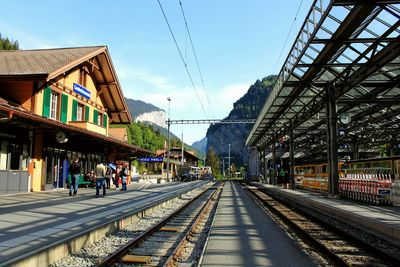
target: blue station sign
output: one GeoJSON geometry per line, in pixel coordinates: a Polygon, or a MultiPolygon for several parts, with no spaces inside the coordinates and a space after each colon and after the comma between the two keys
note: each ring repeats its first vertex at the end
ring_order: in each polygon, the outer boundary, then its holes
{"type": "Polygon", "coordinates": [[[87,89],[81,85],[76,83],[74,83],[73,86],[73,91],[86,98],[90,99],[91,95],[91,92],[87,89]]]}
{"type": "Polygon", "coordinates": [[[138,158],[138,161],[141,162],[162,162],[163,160],[163,158],[155,158],[151,157],[147,157],[145,158],[138,158]]]}

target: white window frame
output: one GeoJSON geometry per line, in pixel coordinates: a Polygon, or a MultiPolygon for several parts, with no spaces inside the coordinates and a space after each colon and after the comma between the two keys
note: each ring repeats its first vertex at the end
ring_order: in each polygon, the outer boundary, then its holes
{"type": "Polygon", "coordinates": [[[77,121],[84,121],[84,110],[85,106],[79,103],[78,102],[77,109],[77,121]]]}
{"type": "Polygon", "coordinates": [[[50,98],[50,110],[49,115],[50,119],[57,120],[58,104],[58,102],[59,94],[53,91],[51,91],[50,98]]]}

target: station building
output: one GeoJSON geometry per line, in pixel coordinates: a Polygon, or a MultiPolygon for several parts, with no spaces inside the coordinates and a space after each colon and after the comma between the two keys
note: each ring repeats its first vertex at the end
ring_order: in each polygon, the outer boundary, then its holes
{"type": "MultiPolygon", "coordinates": [[[[198,166],[199,158],[196,156],[194,151],[190,151],[186,150],[182,151],[182,148],[178,147],[171,147],[169,155],[169,176],[168,173],[168,155],[168,151],[164,149],[165,150],[156,150],[154,158],[139,158],[138,160],[144,167],[147,171],[148,177],[152,176],[157,177],[163,182],[167,181],[167,176],[171,179],[177,176],[181,176],[183,173],[191,171],[193,169],[197,170],[200,174],[200,170],[198,166]]],[[[209,169],[205,168],[201,169],[201,173],[209,173],[209,169]]]]}
{"type": "Polygon", "coordinates": [[[65,187],[69,163],[76,157],[80,158],[84,172],[93,169],[98,162],[109,162],[119,160],[127,160],[131,157],[150,154],[151,152],[127,143],[126,136],[118,129],[110,128],[111,124],[129,124],[132,120],[108,50],[106,46],[33,50],[0,51],[0,194],[20,192],[43,191],[65,187]]]}

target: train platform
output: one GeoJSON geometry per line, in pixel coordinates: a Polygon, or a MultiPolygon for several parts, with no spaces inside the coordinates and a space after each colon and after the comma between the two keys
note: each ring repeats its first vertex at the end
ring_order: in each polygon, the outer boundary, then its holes
{"type": "Polygon", "coordinates": [[[79,188],[77,196],[68,196],[69,191],[64,189],[44,192],[10,194],[0,196],[0,266],[9,266],[8,262],[33,254],[42,249],[64,241],[76,236],[94,227],[108,222],[116,218],[121,217],[142,209],[146,206],[154,204],[161,198],[176,195],[187,187],[195,188],[204,182],[200,181],[189,184],[179,183],[152,184],[148,183],[131,183],[126,191],[118,191],[108,188],[106,197],[95,198],[95,189],[79,188]]]}
{"type": "Polygon", "coordinates": [[[200,260],[200,266],[318,266],[315,262],[299,248],[291,238],[283,232],[279,226],[253,202],[241,186],[238,184],[226,182],[224,187],[205,249],[204,254],[200,260]]]}
{"type": "Polygon", "coordinates": [[[341,199],[331,198],[324,194],[302,190],[283,189],[279,187],[267,184],[259,183],[252,183],[273,191],[289,199],[316,210],[321,213],[326,214],[344,221],[356,227],[374,234],[396,245],[400,245],[400,206],[379,206],[347,199],[341,199]]]}

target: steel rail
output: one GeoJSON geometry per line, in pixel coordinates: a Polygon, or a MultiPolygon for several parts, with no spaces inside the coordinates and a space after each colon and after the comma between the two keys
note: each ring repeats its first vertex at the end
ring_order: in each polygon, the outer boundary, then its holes
{"type": "MultiPolygon", "coordinates": [[[[246,188],[246,190],[250,196],[257,200],[265,207],[274,213],[282,220],[289,225],[302,236],[324,253],[333,261],[340,266],[352,266],[351,257],[357,259],[357,255],[344,254],[346,256],[341,256],[339,252],[332,249],[321,241],[325,239],[323,237],[318,240],[316,232],[319,230],[315,228],[310,232],[303,228],[276,207],[280,205],[286,207],[286,204],[281,204],[282,200],[276,198],[270,195],[264,190],[258,188],[256,189],[252,189],[246,188]],[[272,206],[265,197],[275,201],[272,206]],[[263,193],[263,196],[258,195],[263,193]]],[[[400,262],[400,259],[385,253],[373,247],[373,244],[369,245],[351,236],[342,230],[336,228],[326,223],[321,220],[310,215],[306,215],[302,212],[300,213],[302,217],[313,218],[308,221],[315,223],[321,227],[322,231],[332,232],[332,236],[336,235],[343,241],[349,242],[349,246],[352,246],[365,252],[368,256],[377,261],[377,262],[374,262],[380,266],[378,262],[383,262],[389,264],[381,266],[399,266],[400,262]]],[[[291,214],[299,213],[292,209],[290,209],[291,214]]],[[[370,263],[373,267],[373,263],[370,263]]]]}
{"type": "Polygon", "coordinates": [[[136,246],[142,242],[165,225],[174,217],[176,216],[188,207],[195,201],[207,192],[211,188],[205,190],[200,194],[192,199],[187,203],[165,218],[144,232],[134,239],[133,239],[127,243],[111,254],[102,259],[98,262],[96,266],[101,267],[107,267],[118,262],[122,257],[128,253],[130,249],[136,246]]]}
{"type": "Polygon", "coordinates": [[[221,194],[223,185],[222,186],[218,188],[208,200],[206,204],[205,204],[197,217],[195,221],[190,228],[186,233],[170,256],[166,261],[164,265],[165,266],[175,266],[176,261],[177,261],[189,238],[195,231],[195,230],[212,205],[212,201],[219,198],[221,194]]]}

